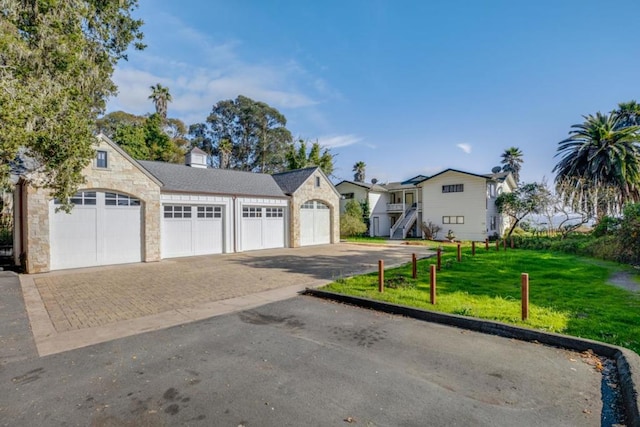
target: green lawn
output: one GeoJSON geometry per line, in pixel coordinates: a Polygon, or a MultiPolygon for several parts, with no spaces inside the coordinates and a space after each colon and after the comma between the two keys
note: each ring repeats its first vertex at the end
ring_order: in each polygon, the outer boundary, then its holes
{"type": "Polygon", "coordinates": [[[631,292],[606,284],[611,272],[626,268],[619,265],[558,253],[513,249],[495,251],[495,243],[486,251],[483,244],[477,246],[476,256],[472,256],[470,245],[463,246],[463,262],[457,262],[455,245],[443,244],[443,269],[437,274],[437,305],[431,305],[429,301],[429,265],[436,262],[435,258],[418,261],[418,280],[411,279],[411,265],[385,271],[386,292],[379,294],[377,287],[377,273],[338,280],[322,289],[442,312],[490,319],[517,325],[598,340],[626,347],[640,354],[640,293],[631,292]],[[521,305],[520,300],[521,276],[523,272],[530,275],[530,316],[526,322],[521,321],[521,305]]]}

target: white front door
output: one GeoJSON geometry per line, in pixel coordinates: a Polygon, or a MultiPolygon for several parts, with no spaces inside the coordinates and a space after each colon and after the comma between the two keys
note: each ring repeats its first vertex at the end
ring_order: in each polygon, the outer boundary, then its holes
{"type": "Polygon", "coordinates": [[[223,253],[223,223],[224,211],[222,206],[164,204],[163,209],[162,250],[162,257],[165,258],[223,253]]]}
{"type": "Polygon", "coordinates": [[[120,193],[91,191],[80,191],[70,200],[75,205],[70,214],[55,211],[59,204],[54,201],[50,201],[50,270],[72,268],[138,262],[142,261],[141,236],[141,207],[138,199],[120,193]]]}
{"type": "Polygon", "coordinates": [[[300,246],[323,244],[331,243],[330,210],[328,206],[319,201],[307,201],[301,205],[300,212],[300,246]]]}
{"type": "Polygon", "coordinates": [[[285,228],[284,207],[243,206],[242,211],[241,228],[240,232],[241,236],[241,251],[273,248],[280,248],[285,246],[285,228]]]}

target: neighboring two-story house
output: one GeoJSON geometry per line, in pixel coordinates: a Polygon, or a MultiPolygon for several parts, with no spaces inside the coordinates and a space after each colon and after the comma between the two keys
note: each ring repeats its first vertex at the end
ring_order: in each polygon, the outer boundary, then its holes
{"type": "Polygon", "coordinates": [[[335,186],[342,196],[341,207],[342,212],[348,199],[355,199],[359,201],[369,200],[370,212],[369,236],[384,236],[396,239],[422,235],[420,227],[421,222],[430,222],[441,227],[441,238],[451,230],[458,240],[481,240],[494,235],[502,235],[508,226],[508,219],[499,214],[495,206],[495,198],[503,192],[511,192],[518,186],[510,173],[498,173],[482,175],[451,169],[447,169],[430,177],[419,175],[405,181],[382,184],[373,184],[350,181],[343,181],[335,186]]]}

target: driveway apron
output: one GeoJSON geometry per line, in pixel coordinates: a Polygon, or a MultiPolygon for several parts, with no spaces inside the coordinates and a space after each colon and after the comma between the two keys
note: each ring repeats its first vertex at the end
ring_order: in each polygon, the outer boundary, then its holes
{"type": "Polygon", "coordinates": [[[160,262],[68,270],[32,275],[20,276],[25,301],[39,355],[52,354],[142,332],[159,329],[248,308],[291,297],[308,287],[317,287],[342,277],[376,270],[379,258],[384,260],[386,267],[410,262],[412,252],[421,258],[432,254],[422,246],[337,244],[307,247],[256,251],[244,253],[169,259],[160,262]]]}

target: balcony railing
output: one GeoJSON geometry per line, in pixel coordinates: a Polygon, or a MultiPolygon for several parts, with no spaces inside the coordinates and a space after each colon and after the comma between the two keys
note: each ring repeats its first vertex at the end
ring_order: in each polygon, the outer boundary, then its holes
{"type": "MultiPolygon", "coordinates": [[[[387,212],[404,212],[405,210],[410,208],[411,206],[410,204],[396,203],[387,203],[387,212]]],[[[421,209],[421,203],[418,203],[417,206],[418,211],[422,210],[421,209]]]]}

